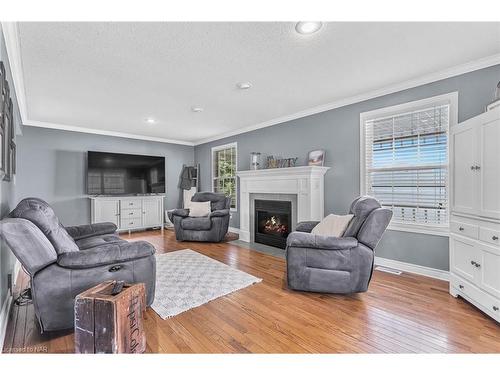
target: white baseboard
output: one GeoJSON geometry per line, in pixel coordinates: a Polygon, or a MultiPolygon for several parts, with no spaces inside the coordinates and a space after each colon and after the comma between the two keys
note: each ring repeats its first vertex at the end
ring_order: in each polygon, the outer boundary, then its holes
{"type": "Polygon", "coordinates": [[[229,227],[228,230],[229,232],[238,234],[240,233],[240,229],[238,228],[233,227],[229,227]]]}
{"type": "Polygon", "coordinates": [[[4,343],[6,332],[9,314],[13,303],[13,297],[9,292],[1,307],[0,316],[0,352],[1,354],[4,343]]]}
{"type": "Polygon", "coordinates": [[[375,257],[375,265],[378,265],[398,270],[405,272],[412,273],[446,281],[449,281],[449,272],[447,271],[437,269],[413,264],[380,257],[375,257]]]}

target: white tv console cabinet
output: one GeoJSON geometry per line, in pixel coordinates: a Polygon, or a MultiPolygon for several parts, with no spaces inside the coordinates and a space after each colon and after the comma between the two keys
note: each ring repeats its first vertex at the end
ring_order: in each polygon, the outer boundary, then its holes
{"type": "Polygon", "coordinates": [[[146,196],[118,196],[120,197],[100,196],[90,197],[91,203],[91,223],[106,222],[112,222],[117,225],[119,231],[128,231],[158,227],[163,231],[164,199],[164,195],[150,195],[146,196]]]}

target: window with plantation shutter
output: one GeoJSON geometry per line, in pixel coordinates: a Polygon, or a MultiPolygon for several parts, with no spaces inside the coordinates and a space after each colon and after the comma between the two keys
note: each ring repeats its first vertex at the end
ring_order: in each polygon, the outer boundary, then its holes
{"type": "Polygon", "coordinates": [[[236,209],[237,205],[237,191],[236,187],[237,179],[236,175],[237,169],[237,146],[235,142],[231,144],[225,145],[212,148],[212,187],[214,192],[219,192],[231,197],[231,209],[236,209]]]}
{"type": "Polygon", "coordinates": [[[447,95],[438,97],[375,111],[361,115],[361,125],[364,166],[361,171],[362,193],[376,197],[384,207],[390,208],[393,212],[392,225],[421,227],[439,230],[448,228],[448,133],[453,102],[447,95]]]}

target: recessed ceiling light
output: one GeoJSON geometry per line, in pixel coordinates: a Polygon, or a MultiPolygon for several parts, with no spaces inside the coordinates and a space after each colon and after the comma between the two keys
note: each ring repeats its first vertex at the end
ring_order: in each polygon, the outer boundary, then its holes
{"type": "Polygon", "coordinates": [[[236,86],[240,89],[243,90],[250,89],[252,86],[253,85],[249,82],[240,82],[239,84],[238,82],[236,86]]]}
{"type": "Polygon", "coordinates": [[[204,108],[195,106],[194,106],[191,108],[192,112],[199,113],[199,112],[203,112],[204,108]]]}
{"type": "Polygon", "coordinates": [[[150,117],[149,117],[145,119],[145,122],[148,124],[155,124],[156,122],[156,120],[150,117]]]}
{"type": "Polygon", "coordinates": [[[322,22],[307,22],[301,21],[296,24],[295,28],[298,33],[303,34],[311,34],[317,32],[322,26],[322,22]]]}

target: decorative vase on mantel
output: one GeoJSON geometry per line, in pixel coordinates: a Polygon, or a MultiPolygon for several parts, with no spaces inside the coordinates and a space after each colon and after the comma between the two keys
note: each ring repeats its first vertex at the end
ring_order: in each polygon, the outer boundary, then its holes
{"type": "Polygon", "coordinates": [[[250,165],[250,169],[253,170],[258,170],[260,166],[261,153],[259,152],[251,152],[250,157],[251,155],[250,165]]]}

